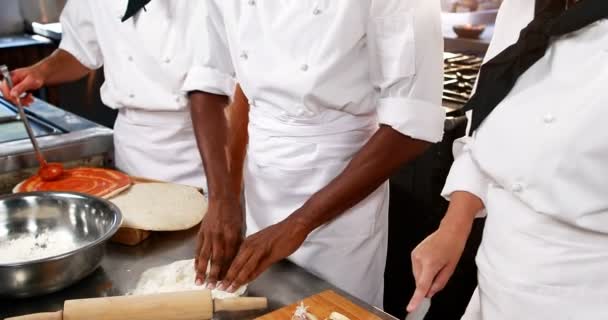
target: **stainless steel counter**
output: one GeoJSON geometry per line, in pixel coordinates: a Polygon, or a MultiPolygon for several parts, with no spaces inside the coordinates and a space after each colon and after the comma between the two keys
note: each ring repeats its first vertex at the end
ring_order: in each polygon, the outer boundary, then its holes
{"type": "MultiPolygon", "coordinates": [[[[108,246],[107,254],[100,268],[83,281],[63,291],[43,297],[22,300],[0,301],[0,319],[7,317],[39,312],[43,312],[61,310],[64,300],[97,297],[123,295],[133,289],[142,272],[152,267],[164,265],[179,260],[192,258],[194,250],[196,230],[178,233],[156,234],[150,239],[137,247],[128,247],[112,244],[108,246]]],[[[238,319],[242,320],[251,319],[325,290],[332,289],[339,293],[344,295],[382,319],[395,319],[388,315],[352,297],[302,269],[288,262],[283,262],[274,266],[249,286],[248,295],[253,296],[266,296],[269,300],[269,310],[257,312],[229,313],[219,314],[213,319],[226,320],[238,319]]]]}

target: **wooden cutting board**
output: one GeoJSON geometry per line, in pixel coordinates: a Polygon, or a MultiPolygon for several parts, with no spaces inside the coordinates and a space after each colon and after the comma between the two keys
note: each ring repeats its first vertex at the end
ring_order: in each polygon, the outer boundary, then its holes
{"type": "MultiPolygon", "coordinates": [[[[308,312],[316,316],[319,320],[323,320],[329,317],[332,312],[337,312],[347,317],[351,320],[381,320],[378,316],[374,315],[346,298],[330,290],[331,291],[326,291],[303,300],[304,305],[309,307],[308,312]]],[[[256,320],[290,320],[295,312],[297,306],[300,305],[300,301],[293,304],[258,318],[256,320]]]]}

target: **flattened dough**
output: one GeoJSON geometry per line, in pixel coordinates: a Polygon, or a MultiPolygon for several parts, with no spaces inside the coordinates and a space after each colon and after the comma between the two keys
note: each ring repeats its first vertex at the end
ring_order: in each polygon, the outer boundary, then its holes
{"type": "Polygon", "coordinates": [[[170,231],[187,230],[197,225],[202,219],[207,210],[207,201],[199,191],[192,187],[180,185],[163,183],[143,183],[132,185],[130,189],[109,200],[119,207],[123,215],[123,222],[122,227],[152,231],[170,231]]]}
{"type": "MultiPolygon", "coordinates": [[[[130,293],[133,295],[141,295],[176,292],[204,290],[204,286],[195,286],[195,279],[194,260],[181,260],[168,265],[154,268],[148,270],[143,273],[138,282],[135,289],[130,293]]],[[[246,289],[245,285],[234,293],[230,293],[217,290],[212,290],[212,297],[218,299],[234,298],[244,295],[246,289]]]]}

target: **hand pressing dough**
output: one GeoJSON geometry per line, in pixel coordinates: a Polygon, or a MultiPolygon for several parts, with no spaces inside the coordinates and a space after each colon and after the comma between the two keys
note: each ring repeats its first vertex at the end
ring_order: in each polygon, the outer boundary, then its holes
{"type": "MultiPolygon", "coordinates": [[[[176,292],[204,290],[205,286],[195,286],[195,277],[194,260],[183,260],[164,266],[153,268],[148,270],[143,273],[138,282],[135,289],[130,293],[133,295],[141,295],[176,292]]],[[[212,290],[212,294],[213,298],[218,299],[235,298],[244,295],[247,286],[243,286],[234,293],[230,293],[217,290],[212,290]]]]}
{"type": "Polygon", "coordinates": [[[152,231],[170,231],[187,230],[197,225],[202,219],[207,210],[207,203],[204,197],[199,191],[192,187],[180,185],[163,183],[144,183],[135,184],[128,190],[109,200],[117,205],[123,216],[123,222],[122,227],[152,231]]]}

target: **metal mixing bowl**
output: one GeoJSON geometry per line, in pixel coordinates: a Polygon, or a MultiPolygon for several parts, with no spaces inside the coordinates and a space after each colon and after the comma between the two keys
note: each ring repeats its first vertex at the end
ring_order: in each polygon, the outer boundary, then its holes
{"type": "Polygon", "coordinates": [[[81,194],[57,192],[35,192],[0,196],[0,243],[28,234],[37,235],[46,231],[61,231],[69,234],[71,240],[76,246],[75,250],[47,258],[13,263],[0,264],[0,297],[22,298],[36,296],[60,290],[82,279],[93,272],[100,264],[105,252],[105,244],[116,232],[120,226],[122,218],[120,211],[116,206],[105,200],[81,194]]]}

